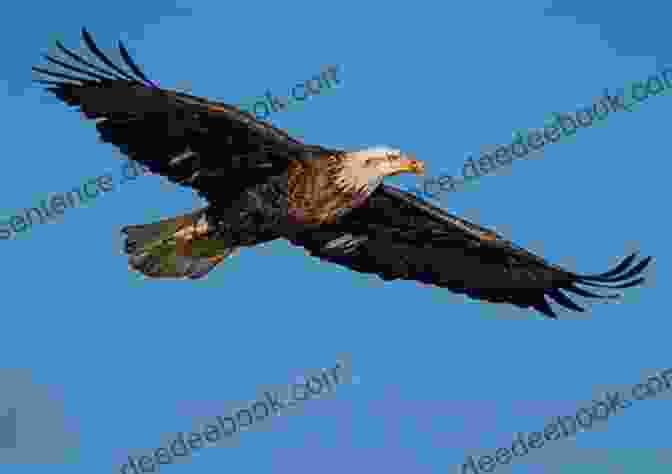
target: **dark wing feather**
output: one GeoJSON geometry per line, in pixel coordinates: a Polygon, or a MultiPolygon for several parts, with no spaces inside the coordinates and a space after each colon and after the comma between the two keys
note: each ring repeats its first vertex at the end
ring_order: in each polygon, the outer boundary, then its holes
{"type": "Polygon", "coordinates": [[[97,46],[87,30],[83,28],[82,35],[86,46],[102,64],[97,65],[64,47],[60,42],[56,42],[58,49],[74,62],[87,68],[76,66],[50,56],[45,56],[48,61],[66,70],[61,72],[34,67],[35,71],[50,77],[67,81],[41,80],[35,81],[51,86],[46,89],[69,105],[79,107],[87,119],[97,119],[96,127],[102,140],[118,147],[122,153],[148,167],[151,172],[165,176],[173,182],[192,187],[209,200],[262,180],[269,175],[283,171],[291,159],[304,158],[309,159],[319,154],[338,152],[317,146],[304,144],[269,124],[258,120],[249,113],[227,104],[171,90],[163,89],[152,83],[133,60],[120,40],[119,47],[121,58],[131,71],[126,71],[112,62],[97,46]]]}
{"type": "Polygon", "coordinates": [[[641,273],[650,261],[650,256],[631,268],[636,254],[629,256],[614,269],[598,275],[579,275],[563,269],[517,246],[491,231],[450,214],[408,193],[382,184],[363,206],[342,217],[340,221],[311,232],[303,232],[292,239],[293,244],[304,246],[312,255],[360,272],[376,274],[385,280],[401,279],[412,280],[434,285],[481,300],[512,304],[522,308],[532,308],[551,318],[557,317],[548,303],[552,301],[574,311],[585,311],[567,296],[566,292],[589,298],[619,298],[618,294],[601,295],[590,292],[576,285],[584,285],[615,289],[630,287],[642,283],[642,278],[616,285],[641,273]]]}

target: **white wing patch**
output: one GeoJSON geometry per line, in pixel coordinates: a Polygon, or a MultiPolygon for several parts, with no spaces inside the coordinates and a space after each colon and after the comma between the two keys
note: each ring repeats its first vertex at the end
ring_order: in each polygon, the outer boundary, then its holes
{"type": "Polygon", "coordinates": [[[340,237],[329,242],[324,246],[324,250],[339,249],[343,250],[347,253],[351,253],[353,251],[362,243],[367,240],[368,240],[368,236],[355,236],[349,233],[340,237]]]}

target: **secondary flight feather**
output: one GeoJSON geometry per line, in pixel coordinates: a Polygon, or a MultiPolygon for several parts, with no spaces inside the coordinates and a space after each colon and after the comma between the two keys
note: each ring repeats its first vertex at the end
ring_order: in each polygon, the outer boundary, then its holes
{"type": "Polygon", "coordinates": [[[82,29],[82,39],[94,57],[88,60],[57,42],[56,46],[69,62],[45,54],[44,59],[66,71],[32,68],[50,79],[36,80],[66,104],[78,107],[86,118],[94,120],[101,139],[116,146],[122,153],[175,183],[190,187],[207,200],[208,205],[191,213],[153,223],[123,227],[130,268],[152,278],[202,278],[236,250],[281,238],[306,249],[309,255],[364,273],[375,274],[384,280],[405,279],[438,286],[480,300],[534,309],[549,317],[557,318],[549,302],[554,302],[574,311],[585,311],[568,296],[568,292],[586,298],[617,298],[619,294],[597,294],[584,287],[622,289],[641,284],[645,280],[640,275],[652,257],[637,261],[634,253],[610,271],[591,275],[574,273],[544,260],[490,230],[453,215],[409,193],[383,183],[384,177],[408,172],[423,174],[425,164],[408,153],[387,146],[350,151],[307,144],[231,105],[163,88],[148,79],[119,40],[119,51],[127,70],[114,63],[98,48],[87,29],[82,29]]]}

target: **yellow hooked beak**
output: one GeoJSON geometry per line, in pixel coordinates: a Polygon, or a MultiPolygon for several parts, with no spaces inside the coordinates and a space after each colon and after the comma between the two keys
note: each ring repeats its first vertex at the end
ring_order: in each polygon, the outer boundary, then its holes
{"type": "Polygon", "coordinates": [[[420,176],[424,175],[425,171],[425,164],[422,160],[417,160],[414,155],[407,155],[401,159],[400,164],[400,172],[404,172],[403,171],[415,173],[415,174],[420,176]]]}

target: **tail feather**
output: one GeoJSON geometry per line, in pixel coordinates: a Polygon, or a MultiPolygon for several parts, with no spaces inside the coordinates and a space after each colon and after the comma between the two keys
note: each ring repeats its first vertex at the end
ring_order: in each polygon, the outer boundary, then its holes
{"type": "Polygon", "coordinates": [[[186,278],[197,279],[203,277],[235,250],[236,246],[221,240],[209,237],[205,215],[207,207],[189,214],[148,224],[125,226],[121,232],[127,235],[124,248],[129,257],[130,268],[152,278],[186,278]],[[180,231],[195,231],[198,225],[201,233],[192,240],[186,240],[179,236],[180,231]]]}
{"type": "Polygon", "coordinates": [[[184,228],[191,225],[195,225],[201,217],[205,215],[207,207],[189,214],[175,217],[148,224],[132,225],[128,225],[121,229],[122,233],[126,234],[125,249],[125,253],[135,253],[141,251],[146,251],[159,244],[163,241],[174,236],[175,233],[184,228]]]}
{"type": "Polygon", "coordinates": [[[136,255],[132,255],[129,259],[129,264],[132,269],[140,272],[147,276],[155,278],[181,278],[200,279],[206,275],[227,256],[231,254],[234,249],[229,249],[224,253],[211,258],[203,257],[194,257],[174,255],[171,259],[163,256],[144,253],[136,255]]]}

